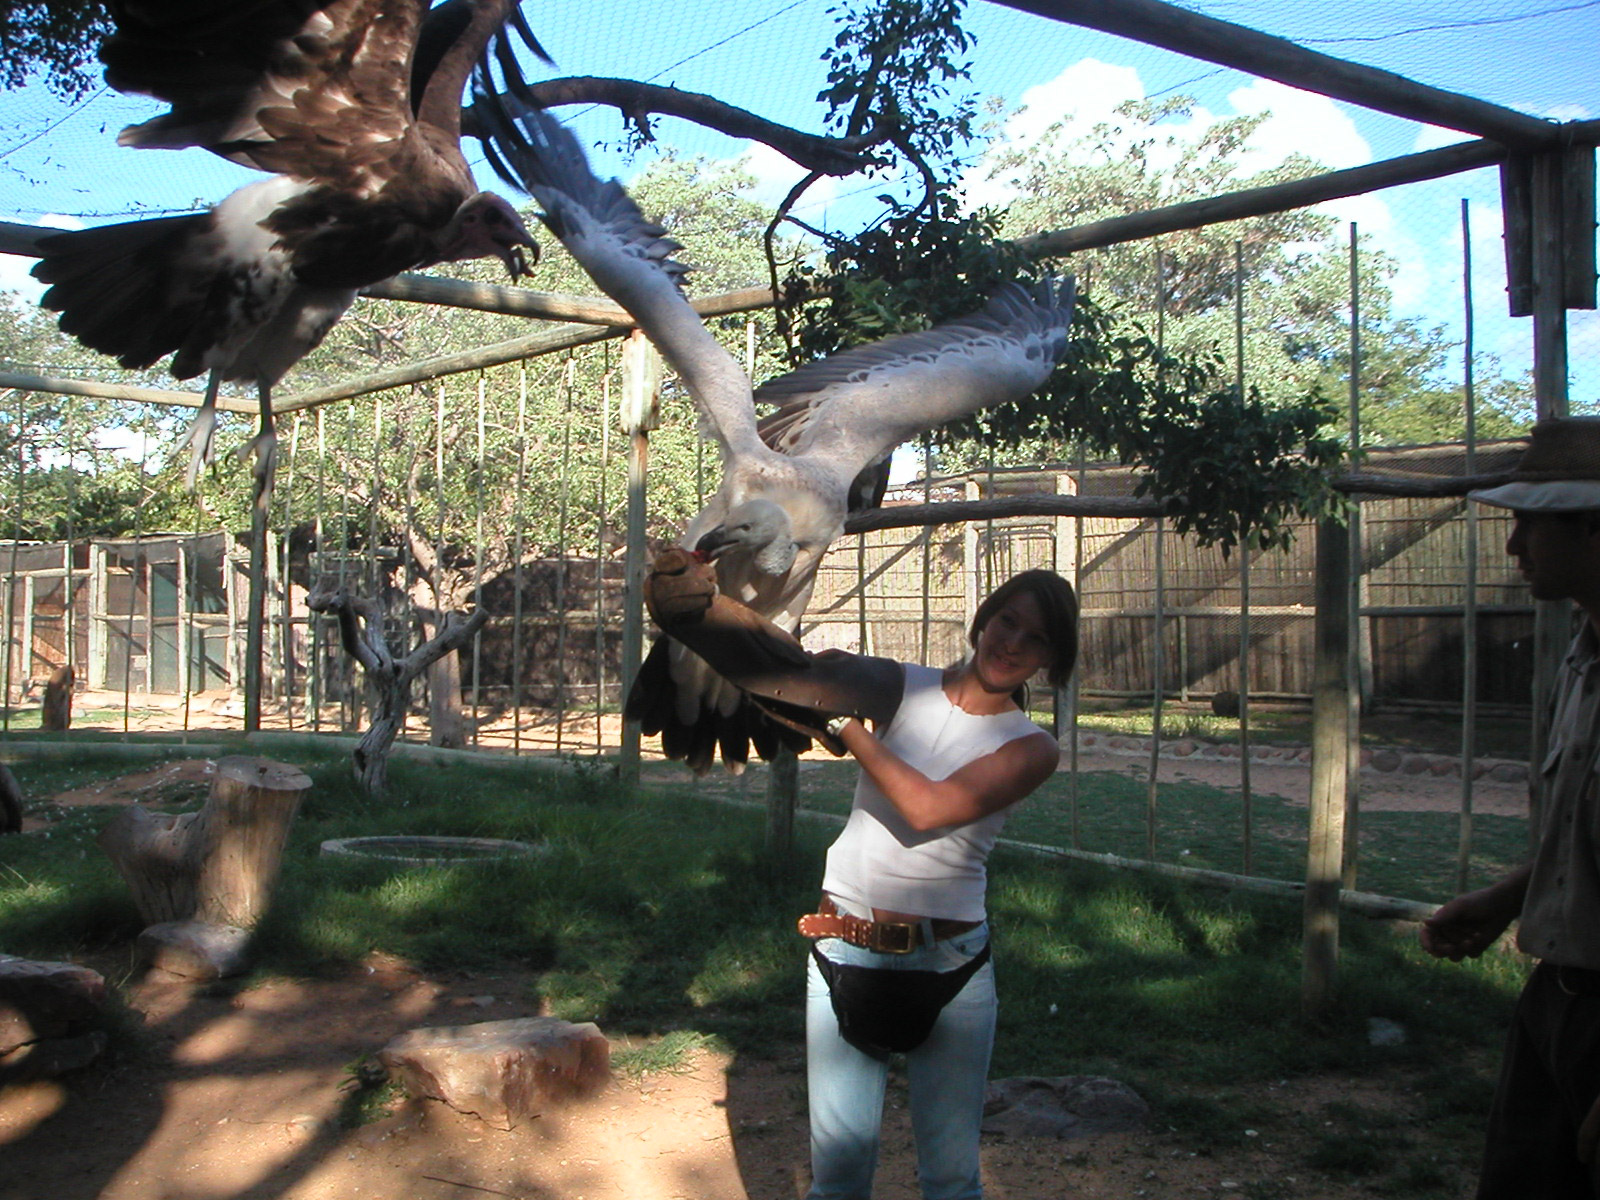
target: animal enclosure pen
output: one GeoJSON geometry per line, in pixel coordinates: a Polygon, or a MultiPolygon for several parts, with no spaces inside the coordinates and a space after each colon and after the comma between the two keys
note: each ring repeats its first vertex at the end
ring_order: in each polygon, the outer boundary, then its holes
{"type": "MultiPolygon", "coordinates": [[[[617,357],[601,346],[349,401],[296,416],[272,535],[267,726],[347,735],[362,728],[365,697],[327,617],[307,612],[304,597],[322,587],[350,586],[384,600],[392,645],[411,645],[440,606],[477,604],[493,614],[451,686],[462,696],[467,742],[486,750],[609,756],[619,750],[625,564],[613,499],[625,493],[623,439],[611,437],[617,357]]],[[[1076,695],[1036,707],[1076,752],[1074,716],[1107,707],[1149,709],[1151,733],[1164,733],[1154,711],[1164,702],[1190,720],[1219,696],[1240,695],[1260,705],[1306,705],[1311,695],[1315,530],[1304,526],[1291,549],[1252,552],[1248,608],[1240,595],[1242,554],[1226,558],[1143,517],[1043,515],[869,530],[838,545],[826,560],[802,635],[810,643],[941,664],[959,657],[973,606],[990,582],[1031,566],[1051,566],[1075,578],[1083,598],[1084,650],[1076,695]],[[1248,631],[1247,675],[1240,675],[1241,630],[1248,631]]],[[[75,548],[82,591],[114,598],[82,609],[79,627],[106,630],[103,655],[84,645],[88,684],[122,693],[119,708],[146,710],[155,696],[182,698],[185,730],[238,724],[226,702],[239,675],[242,548],[220,533],[193,539],[154,533],[75,548]],[[190,646],[177,667],[164,646],[190,646]]],[[[1449,594],[1464,570],[1460,499],[1400,499],[1369,501],[1363,634],[1370,697],[1378,706],[1457,709],[1462,645],[1449,594]]],[[[1025,506],[1042,495],[1088,510],[1141,504],[1134,471],[1101,463],[1053,467],[986,467],[965,476],[916,480],[893,492],[879,519],[893,519],[920,504],[995,501],[1025,506]]],[[[1532,625],[1491,533],[1479,540],[1485,634],[1480,705],[1525,708],[1528,676],[1511,647],[1532,625]]],[[[672,512],[698,503],[706,475],[682,470],[698,447],[668,440],[691,423],[668,381],[664,425],[652,437],[664,466],[651,479],[658,540],[673,535],[672,512]]],[[[1171,761],[1152,754],[1143,846],[1131,853],[1075,819],[1070,848],[1180,864],[1182,846],[1163,832],[1160,790],[1171,761]]],[[[1442,477],[1461,473],[1460,449],[1375,452],[1369,467],[1442,477]]],[[[20,613],[34,559],[63,562],[60,547],[21,547],[12,588],[20,613]]],[[[425,739],[437,710],[420,695],[406,736],[425,739]]],[[[1247,875],[1252,841],[1244,834],[1244,858],[1218,867],[1247,875]]],[[[1485,460],[1491,468],[1515,450],[1499,447],[1485,460]]],[[[54,660],[37,653],[32,678],[54,660]]]]}
{"type": "MultiPolygon", "coordinates": [[[[1141,857],[1167,856],[1159,747],[1172,706],[1232,694],[1238,707],[1243,870],[1258,868],[1251,799],[1252,730],[1261,705],[1316,699],[1312,865],[1322,900],[1358,882],[1357,797],[1358,700],[1457,707],[1468,731],[1490,703],[1526,710],[1528,676],[1537,695],[1558,639],[1559,614],[1524,610],[1485,520],[1480,538],[1467,505],[1420,491],[1388,511],[1369,501],[1353,545],[1336,525],[1302,530],[1297,551],[1241,549],[1221,564],[1185,543],[1153,501],[1096,495],[1093,480],[1118,474],[1074,465],[1008,508],[998,505],[1008,473],[991,467],[950,482],[927,476],[911,497],[928,504],[945,485],[990,508],[956,532],[952,509],[908,519],[910,536],[859,520],[860,542],[839,547],[811,617],[813,643],[855,646],[938,663],[956,649],[972,595],[1014,567],[1048,562],[1074,575],[1085,597],[1085,667],[1075,695],[1052,706],[1059,733],[1070,734],[1099,699],[1149,703],[1151,736],[1141,857]],[[1532,625],[1539,651],[1525,660],[1514,647],[1532,625]],[[1505,648],[1475,658],[1486,637],[1505,648]]],[[[390,643],[408,646],[468,602],[496,616],[459,665],[448,659],[430,680],[428,728],[455,738],[453,707],[465,705],[465,741],[519,752],[606,753],[626,739],[614,715],[639,609],[630,599],[643,567],[640,523],[620,520],[620,496],[642,518],[644,433],[637,422],[611,445],[614,368],[606,351],[585,346],[613,336],[616,313],[579,334],[556,330],[284,399],[281,413],[316,413],[316,438],[297,423],[271,522],[279,552],[264,689],[268,722],[319,732],[359,728],[367,701],[324,620],[305,614],[303,595],[326,586],[360,587],[383,604],[390,643]],[[337,402],[344,407],[342,437],[321,414],[337,402]]],[[[1583,210],[1585,169],[1592,211],[1592,124],[1564,127],[1348,65],[1325,76],[1339,97],[1494,138],[1225,196],[1030,235],[1022,242],[1039,255],[1066,256],[1087,280],[1099,254],[1122,254],[1155,264],[1148,286],[1114,298],[1176,339],[1186,282],[1160,265],[1175,234],[1264,212],[1308,214],[1311,204],[1380,190],[1417,196],[1442,213],[1440,177],[1505,164],[1512,312],[1534,315],[1534,391],[1540,415],[1565,412],[1568,381],[1563,309],[1593,305],[1592,220],[1583,210]]],[[[1231,330],[1213,318],[1188,325],[1190,343],[1231,347],[1239,393],[1262,381],[1296,390],[1336,380],[1349,389],[1351,450],[1408,438],[1368,428],[1391,398],[1366,370],[1377,298],[1363,293],[1362,272],[1384,273],[1350,228],[1349,352],[1265,366],[1258,356],[1275,331],[1262,302],[1284,280],[1249,268],[1234,241],[1235,277],[1187,281],[1234,298],[1231,330]]],[[[653,533],[665,536],[708,488],[684,395],[667,386],[662,427],[650,436],[653,533]]],[[[137,530],[126,610],[89,609],[83,624],[124,617],[122,718],[129,728],[141,602],[146,639],[155,641],[157,588],[141,550],[157,533],[137,530]]],[[[1176,41],[1270,78],[1311,86],[1319,63],[1241,33],[1224,49],[1191,36],[1176,41]]],[[[17,617],[35,612],[20,564],[9,575],[7,673],[20,680],[38,665],[17,617]]],[[[1458,874],[1466,879],[1473,847],[1471,734],[1464,738],[1458,874]]],[[[17,370],[0,379],[19,396],[70,389],[17,370]]],[[[1470,402],[1461,416],[1464,469],[1482,469],[1470,402]]],[[[1175,32],[1137,24],[1162,5],[1117,5],[1136,37],[1175,32]]],[[[20,543],[27,421],[19,412],[16,535],[20,543]]],[[[414,286],[449,298],[444,281],[401,281],[376,290],[395,296],[414,286]]],[[[235,613],[230,599],[229,686],[241,677],[235,613]]],[[[1463,376],[1470,399],[1476,368],[1468,316],[1463,376]]],[[[1097,833],[1074,814],[1072,841],[1091,849],[1097,833]]],[[[205,674],[183,653],[185,697],[205,674]]],[[[1094,6],[1050,5],[1088,22],[1094,6]]],[[[247,688],[245,723],[264,714],[247,688]]],[[[71,582],[74,537],[59,552],[71,582]]],[[[1387,327],[1404,350],[1404,319],[1387,327]]],[[[1461,287],[1470,312],[1470,268],[1461,287]]]]}

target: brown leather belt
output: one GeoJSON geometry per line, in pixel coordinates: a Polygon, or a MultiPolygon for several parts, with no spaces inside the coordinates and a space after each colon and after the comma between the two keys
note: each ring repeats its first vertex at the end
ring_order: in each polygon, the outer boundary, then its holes
{"type": "MultiPolygon", "coordinates": [[[[830,899],[824,898],[818,912],[801,916],[798,921],[798,932],[808,939],[837,938],[851,945],[882,953],[899,954],[909,953],[923,944],[923,923],[877,921],[840,912],[830,899]]],[[[933,940],[938,941],[953,937],[977,927],[982,922],[944,919],[933,919],[925,923],[931,926],[933,940]]]]}

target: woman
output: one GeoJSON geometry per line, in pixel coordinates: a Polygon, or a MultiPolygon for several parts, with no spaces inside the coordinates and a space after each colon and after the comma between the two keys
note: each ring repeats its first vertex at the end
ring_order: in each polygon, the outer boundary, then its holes
{"type": "Polygon", "coordinates": [[[666,600],[690,593],[709,574],[693,563],[663,556],[646,594],[665,629],[754,693],[836,711],[825,728],[861,766],[852,813],[828,855],[819,912],[800,919],[801,933],[816,939],[808,976],[807,1039],[814,1200],[868,1200],[875,1164],[890,1050],[905,1050],[921,1188],[925,1200],[980,1198],[979,1131],[997,1008],[985,910],[986,858],[1010,809],[1052,774],[1060,757],[1056,740],[1033,724],[1022,707],[1027,681],[1041,669],[1055,686],[1066,682],[1077,654],[1077,602],[1069,584],[1051,571],[1027,571],[1005,582],[978,607],[969,634],[972,654],[947,670],[839,654],[816,656],[804,667],[751,666],[749,613],[724,597],[707,598],[697,615],[666,600]],[[859,718],[877,722],[876,735],[859,718]]]}

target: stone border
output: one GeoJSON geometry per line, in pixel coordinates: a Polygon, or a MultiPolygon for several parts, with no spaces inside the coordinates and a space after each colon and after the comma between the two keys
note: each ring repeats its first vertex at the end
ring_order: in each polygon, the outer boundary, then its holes
{"type": "MultiPolygon", "coordinates": [[[[1362,747],[1360,751],[1361,770],[1374,773],[1461,778],[1461,757],[1457,756],[1407,751],[1402,749],[1362,747]]],[[[1162,759],[1191,759],[1203,761],[1237,761],[1241,753],[1237,743],[1214,743],[1195,738],[1181,738],[1162,742],[1159,754],[1162,759]]],[[[1093,751],[1131,757],[1149,757],[1152,739],[1144,736],[1111,734],[1080,730],[1077,737],[1079,751],[1093,751]]],[[[1251,762],[1277,766],[1309,766],[1312,758],[1309,746],[1251,745],[1251,762]]],[[[1476,759],[1472,778],[1501,783],[1527,782],[1527,763],[1513,760],[1476,759]]]]}
{"type": "Polygon", "coordinates": [[[488,838],[410,835],[375,835],[371,836],[326,840],[320,844],[321,854],[412,865],[469,865],[522,857],[536,857],[548,852],[548,844],[488,838]],[[482,852],[468,855],[431,856],[426,853],[429,849],[441,851],[453,849],[482,852]],[[420,852],[416,855],[377,852],[380,845],[398,850],[414,848],[420,852]]]}

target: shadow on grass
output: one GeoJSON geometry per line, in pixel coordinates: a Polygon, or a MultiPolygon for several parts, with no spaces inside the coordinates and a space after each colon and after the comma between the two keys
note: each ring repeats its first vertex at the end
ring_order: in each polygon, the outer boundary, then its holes
{"type": "MultiPolygon", "coordinates": [[[[296,824],[273,910],[259,932],[263,971],[288,976],[340,972],[380,951],[435,973],[518,970],[533,1008],[645,1040],[675,1033],[716,1038],[744,1062],[785,1062],[792,1088],[801,1045],[804,945],[793,932],[794,917],[812,907],[831,830],[801,824],[795,854],[781,872],[762,856],[763,814],[714,804],[686,789],[625,796],[601,772],[487,771],[396,762],[393,798],[378,804],[360,795],[342,762],[311,766],[315,785],[296,824]],[[320,856],[326,838],[399,833],[543,840],[550,849],[541,859],[420,869],[320,856]]],[[[1322,1023],[1299,1017],[1300,904],[1254,894],[1201,891],[1165,881],[1002,851],[992,861],[990,895],[1002,1005],[994,1074],[1106,1074],[1126,1080],[1156,1104],[1158,1121],[1193,1139],[1239,1138],[1247,1124],[1292,1118],[1266,1109],[1259,1094],[1274,1079],[1327,1072],[1379,1078],[1396,1069],[1427,1074],[1438,1109],[1422,1133],[1442,1139],[1449,1163],[1470,1161],[1486,1095],[1479,1067],[1497,1048],[1520,968],[1504,956],[1462,967],[1426,959],[1409,932],[1347,918],[1342,939],[1338,1009],[1322,1023]],[[1403,1047],[1370,1047],[1366,1021],[1381,1016],[1404,1024],[1411,1038],[1403,1047]]],[[[50,836],[0,843],[0,945],[43,958],[130,940],[139,922],[91,838],[104,811],[61,815],[50,836]]],[[[727,1101],[735,1149],[751,1196],[792,1194],[797,1140],[787,1140],[778,1172],[768,1136],[740,1124],[756,1108],[744,1070],[734,1071],[727,1101]]],[[[1203,788],[1191,799],[1196,830],[1219,802],[1203,788]]],[[[1029,804],[1007,832],[1060,817],[1029,804]]],[[[225,1069],[248,1079],[250,1064],[225,1069]]]]}

